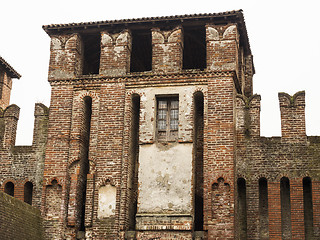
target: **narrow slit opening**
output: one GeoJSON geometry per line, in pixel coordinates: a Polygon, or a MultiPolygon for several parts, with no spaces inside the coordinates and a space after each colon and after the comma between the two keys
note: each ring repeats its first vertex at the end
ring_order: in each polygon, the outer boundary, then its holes
{"type": "Polygon", "coordinates": [[[269,239],[269,232],[268,227],[269,223],[268,212],[268,183],[266,178],[260,178],[259,181],[259,215],[260,235],[260,239],[269,239]]]}
{"type": "Polygon", "coordinates": [[[303,179],[303,189],[304,209],[304,217],[305,235],[305,239],[313,239],[313,211],[312,192],[312,184],[311,179],[310,177],[306,177],[304,178],[303,179]]]}
{"type": "Polygon", "coordinates": [[[246,182],[244,178],[238,178],[237,182],[238,198],[238,209],[239,229],[239,235],[240,239],[247,239],[247,212],[246,193],[246,182]]]}
{"type": "Polygon", "coordinates": [[[195,196],[194,200],[195,202],[195,212],[194,225],[195,231],[203,231],[203,136],[204,120],[203,122],[204,116],[204,97],[202,92],[196,92],[194,95],[194,160],[195,182],[195,188],[194,192],[195,196]]]}
{"type": "Polygon", "coordinates": [[[290,191],[290,183],[288,178],[287,177],[283,177],[280,181],[280,189],[281,209],[281,221],[282,235],[282,239],[291,239],[291,210],[290,191]]]}

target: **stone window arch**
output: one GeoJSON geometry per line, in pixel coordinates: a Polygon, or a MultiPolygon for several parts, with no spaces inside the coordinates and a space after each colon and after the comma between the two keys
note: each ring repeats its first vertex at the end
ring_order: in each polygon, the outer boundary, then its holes
{"type": "Polygon", "coordinates": [[[290,182],[288,178],[286,177],[282,177],[280,181],[280,189],[281,209],[281,220],[282,238],[285,239],[291,239],[291,209],[290,190],[290,182]]]}
{"type": "Polygon", "coordinates": [[[33,189],[33,183],[29,181],[27,181],[24,185],[24,202],[28,203],[28,204],[32,205],[33,189]]]}
{"type": "Polygon", "coordinates": [[[14,196],[14,189],[15,187],[13,182],[10,181],[6,183],[4,188],[4,192],[11,196],[14,196]]]}

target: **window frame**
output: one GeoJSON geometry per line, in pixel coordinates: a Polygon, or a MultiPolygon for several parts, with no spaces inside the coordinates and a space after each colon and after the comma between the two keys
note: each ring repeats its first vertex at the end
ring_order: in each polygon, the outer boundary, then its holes
{"type": "Polygon", "coordinates": [[[160,96],[156,96],[156,137],[157,141],[164,142],[174,142],[178,140],[179,122],[179,96],[177,95],[158,95],[160,96]],[[160,121],[162,121],[166,124],[162,125],[166,127],[162,128],[160,125],[160,121]],[[161,101],[166,102],[166,106],[161,106],[161,101]],[[160,112],[165,112],[161,114],[160,113],[160,112]]]}

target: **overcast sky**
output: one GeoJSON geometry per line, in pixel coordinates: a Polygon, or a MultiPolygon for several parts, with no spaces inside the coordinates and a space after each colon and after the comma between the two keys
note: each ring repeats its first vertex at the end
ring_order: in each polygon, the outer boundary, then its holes
{"type": "Polygon", "coordinates": [[[161,16],[202,13],[212,13],[243,9],[245,19],[256,71],[254,78],[254,93],[261,94],[261,135],[266,136],[281,136],[279,104],[277,92],[286,92],[292,95],[296,92],[302,90],[306,90],[306,111],[307,135],[320,135],[319,80],[320,52],[319,9],[317,1],[276,1],[272,0],[266,1],[205,1],[201,0],[193,1],[175,1],[171,0],[151,1],[107,1],[89,0],[91,1],[73,0],[38,1],[34,0],[11,0],[1,2],[0,27],[0,55],[18,72],[23,76],[20,80],[14,79],[11,102],[21,107],[16,145],[30,145],[32,141],[34,105],[38,101],[48,106],[50,102],[50,86],[47,81],[50,40],[46,33],[42,30],[42,25],[57,23],[65,23],[161,16]]]}

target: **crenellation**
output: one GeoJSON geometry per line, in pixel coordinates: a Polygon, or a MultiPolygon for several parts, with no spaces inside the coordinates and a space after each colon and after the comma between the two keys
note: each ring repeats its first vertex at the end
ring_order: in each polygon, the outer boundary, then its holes
{"type": "Polygon", "coordinates": [[[49,80],[62,79],[69,79],[81,75],[83,64],[82,58],[83,52],[83,48],[81,40],[81,36],[78,34],[66,34],[68,35],[51,36],[51,49],[48,78],[49,80]]]}
{"type": "Polygon", "coordinates": [[[171,73],[180,72],[182,68],[183,41],[183,28],[178,26],[168,31],[162,31],[158,28],[153,28],[152,31],[152,70],[156,73],[171,73]]]}
{"type": "Polygon", "coordinates": [[[293,143],[306,143],[306,136],[305,113],[305,91],[301,91],[291,96],[285,93],[279,93],[278,97],[279,97],[280,110],[281,116],[281,126],[282,140],[293,143]]]}
{"type": "Polygon", "coordinates": [[[260,105],[261,99],[260,95],[255,94],[249,98],[245,96],[241,95],[237,95],[236,104],[237,102],[237,133],[239,138],[244,137],[255,137],[260,138],[260,105]]]}
{"type": "Polygon", "coordinates": [[[130,70],[130,63],[131,43],[132,45],[131,38],[131,32],[127,29],[119,33],[111,34],[107,32],[101,32],[101,45],[100,66],[99,75],[116,76],[121,76],[127,74],[130,70]]]}
{"type": "Polygon", "coordinates": [[[207,67],[209,71],[238,71],[237,64],[238,66],[238,55],[239,43],[237,27],[234,24],[228,27],[224,26],[223,27],[211,25],[212,26],[206,25],[207,45],[207,67]]]}
{"type": "Polygon", "coordinates": [[[13,105],[8,106],[4,111],[3,115],[5,128],[4,132],[3,141],[3,147],[6,148],[10,148],[10,147],[15,145],[16,133],[18,120],[19,118],[20,108],[16,105],[13,104],[13,105]]]}
{"type": "Polygon", "coordinates": [[[32,145],[34,146],[38,146],[44,148],[46,144],[47,138],[48,120],[49,112],[49,108],[44,105],[45,104],[40,103],[36,103],[35,105],[34,118],[35,116],[34,124],[33,141],[32,145]]]}
{"type": "Polygon", "coordinates": [[[243,80],[243,87],[244,85],[242,92],[243,92],[245,96],[249,97],[253,95],[253,76],[255,72],[254,66],[253,63],[253,56],[251,55],[247,56],[245,56],[243,61],[242,64],[244,65],[244,69],[243,71],[244,75],[243,80]]]}

